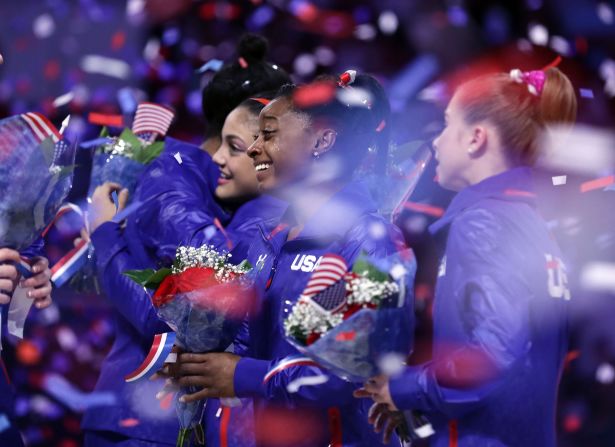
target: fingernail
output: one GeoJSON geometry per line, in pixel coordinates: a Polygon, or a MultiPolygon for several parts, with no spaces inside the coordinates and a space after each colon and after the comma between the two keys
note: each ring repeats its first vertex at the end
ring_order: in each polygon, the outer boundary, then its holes
{"type": "Polygon", "coordinates": [[[27,293],[27,297],[31,298],[32,296],[32,291],[28,291],[27,293]]]}
{"type": "Polygon", "coordinates": [[[186,402],[185,396],[181,396],[179,399],[180,402],[185,403],[185,400],[186,402]]]}
{"type": "Polygon", "coordinates": [[[159,392],[155,395],[155,396],[157,400],[159,400],[163,398],[165,394],[165,393],[161,391],[159,392]]]}
{"type": "Polygon", "coordinates": [[[173,383],[172,379],[168,378],[165,381],[165,385],[172,385],[173,383]]]}

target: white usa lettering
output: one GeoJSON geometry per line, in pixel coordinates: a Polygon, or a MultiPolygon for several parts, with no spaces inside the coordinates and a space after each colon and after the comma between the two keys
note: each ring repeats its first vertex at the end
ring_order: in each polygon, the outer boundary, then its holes
{"type": "Polygon", "coordinates": [[[295,271],[312,272],[317,268],[321,261],[322,257],[317,258],[316,256],[312,255],[296,255],[296,256],[291,265],[291,270],[295,271]]]}
{"type": "Polygon", "coordinates": [[[563,299],[567,301],[571,299],[570,291],[568,287],[568,281],[565,266],[560,259],[549,254],[545,254],[548,278],[548,287],[549,295],[553,298],[563,299]]]}

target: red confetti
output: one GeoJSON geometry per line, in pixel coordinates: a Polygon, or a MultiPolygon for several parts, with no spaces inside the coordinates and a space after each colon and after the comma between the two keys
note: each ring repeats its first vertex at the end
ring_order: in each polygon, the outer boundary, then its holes
{"type": "Polygon", "coordinates": [[[354,331],[349,331],[347,332],[341,332],[336,335],[335,340],[338,341],[353,341],[356,337],[356,332],[354,331]]]}
{"type": "Polygon", "coordinates": [[[125,44],[126,40],[126,36],[124,31],[117,31],[117,32],[113,34],[111,41],[111,48],[115,51],[121,49],[125,44]]]}
{"type": "Polygon", "coordinates": [[[31,342],[27,340],[21,340],[17,346],[17,358],[22,364],[27,365],[33,365],[38,363],[41,357],[41,354],[38,348],[31,342]]]}
{"type": "Polygon", "coordinates": [[[49,60],[45,65],[43,71],[44,77],[49,80],[53,80],[57,78],[60,73],[60,65],[57,60],[49,60]]]}
{"type": "Polygon", "coordinates": [[[526,197],[532,198],[536,197],[536,194],[528,191],[510,188],[504,191],[504,194],[509,196],[526,197]]]}
{"type": "Polygon", "coordinates": [[[581,427],[582,423],[580,416],[576,414],[570,414],[565,417],[563,424],[564,428],[567,432],[574,432],[578,431],[581,427]]]}
{"type": "Polygon", "coordinates": [[[572,350],[574,351],[569,351],[566,355],[564,362],[565,368],[567,368],[571,362],[577,359],[580,355],[580,350],[572,350]]]}
{"type": "Polygon", "coordinates": [[[434,206],[429,204],[414,202],[405,202],[404,207],[410,210],[423,213],[437,218],[441,217],[444,213],[444,209],[440,207],[434,206]]]}
{"type": "Polygon", "coordinates": [[[377,128],[376,127],[376,132],[381,132],[386,126],[386,121],[384,120],[382,120],[379,124],[377,128]]]}
{"type": "Polygon", "coordinates": [[[90,112],[88,116],[88,121],[92,124],[104,126],[117,127],[124,127],[123,119],[122,115],[110,115],[92,112],[90,112]]]}
{"type": "Polygon", "coordinates": [[[600,178],[582,183],[580,187],[581,192],[583,193],[598,189],[602,189],[615,183],[615,175],[611,175],[609,176],[600,178]]]}
{"type": "Polygon", "coordinates": [[[296,106],[300,108],[305,108],[328,103],[335,97],[335,85],[330,82],[317,82],[298,88],[293,95],[293,100],[296,106]]]}
{"type": "Polygon", "coordinates": [[[161,409],[166,410],[170,409],[172,403],[175,396],[175,393],[168,393],[161,399],[159,404],[161,409]]]}
{"type": "Polygon", "coordinates": [[[239,57],[238,62],[243,69],[247,68],[248,67],[248,63],[247,62],[243,57],[239,57]]]}
{"type": "Polygon", "coordinates": [[[128,419],[123,419],[119,421],[119,425],[122,427],[133,427],[139,425],[140,421],[138,419],[132,418],[126,418],[128,419]]]}

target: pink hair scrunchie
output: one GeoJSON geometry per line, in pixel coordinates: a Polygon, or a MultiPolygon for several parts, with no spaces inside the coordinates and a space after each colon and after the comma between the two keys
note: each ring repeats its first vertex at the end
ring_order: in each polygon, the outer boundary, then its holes
{"type": "Polygon", "coordinates": [[[523,72],[519,69],[514,69],[510,71],[510,78],[514,81],[518,83],[523,83],[527,84],[528,90],[530,93],[536,96],[540,96],[542,93],[546,79],[546,75],[544,71],[540,70],[531,71],[527,72],[523,72]]]}

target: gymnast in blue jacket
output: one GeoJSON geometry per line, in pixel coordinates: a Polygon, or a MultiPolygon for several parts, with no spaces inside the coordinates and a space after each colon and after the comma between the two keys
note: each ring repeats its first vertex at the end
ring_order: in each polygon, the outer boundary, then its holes
{"type": "Polygon", "coordinates": [[[290,205],[280,225],[272,232],[264,230],[255,238],[248,257],[255,269],[256,283],[260,296],[257,308],[250,316],[246,350],[240,353],[182,354],[169,371],[181,385],[203,386],[201,391],[184,397],[188,400],[206,397],[253,397],[255,401],[256,440],[258,446],[375,446],[383,444],[368,426],[368,405],[351,397],[355,386],[297,358],[297,351],[286,341],[281,323],[282,310],[285,304],[294,302],[302,292],[321,256],[330,252],[342,256],[350,266],[363,251],[374,257],[385,257],[396,252],[403,244],[399,230],[380,215],[365,185],[352,179],[354,171],[371,147],[387,150],[389,109],[388,99],[379,83],[371,76],[346,72],[338,81],[328,80],[297,88],[290,86],[283,89],[277,98],[261,111],[259,136],[249,150],[262,191],[287,200],[290,205]],[[327,376],[326,382],[289,391],[288,385],[298,379],[309,379],[321,375],[327,376]],[[344,101],[345,95],[363,95],[364,101],[344,101]]]}
{"type": "MultiPolygon", "coordinates": [[[[147,382],[125,383],[124,376],[136,369],[145,357],[155,334],[170,331],[169,327],[158,319],[147,294],[121,273],[130,269],[156,268],[169,264],[180,244],[212,244],[221,249],[233,248],[233,259],[245,258],[247,245],[242,241],[259,222],[279,219],[284,205],[279,201],[259,196],[256,179],[246,152],[258,128],[256,118],[267,99],[258,96],[259,89],[275,89],[288,80],[287,75],[276,66],[264,61],[266,42],[251,35],[240,43],[240,55],[249,65],[244,68],[238,61],[223,67],[206,87],[203,94],[205,108],[220,108],[209,114],[215,129],[220,113],[233,113],[221,121],[221,137],[212,132],[203,148],[210,148],[212,139],[219,143],[215,161],[201,148],[171,139],[166,142],[164,152],[152,163],[139,181],[134,200],[142,204],[123,224],[110,222],[117,210],[109,198],[111,191],[120,189],[120,185],[105,184],[92,197],[91,239],[96,249],[98,273],[106,295],[113,305],[116,334],[114,344],[103,365],[96,390],[113,392],[116,403],[110,407],[88,409],[82,421],[87,446],[123,445],[175,445],[179,428],[173,408],[162,409],[155,396],[160,389],[160,383],[147,382]],[[236,101],[238,108],[227,108],[232,101],[236,101]],[[247,171],[240,167],[246,164],[250,167],[247,171]],[[139,424],[125,423],[136,420],[139,424]]],[[[216,401],[208,403],[208,419],[205,423],[208,442],[216,443],[219,421],[216,401]]],[[[120,209],[126,204],[127,192],[119,191],[120,209]]],[[[231,442],[227,445],[250,445],[231,442]]]]}
{"type": "Polygon", "coordinates": [[[445,114],[446,127],[433,143],[439,183],[444,187],[459,192],[442,218],[431,226],[431,232],[444,238],[447,244],[439,269],[434,306],[434,345],[432,362],[409,368],[397,377],[373,377],[357,395],[372,398],[379,404],[372,417],[377,429],[390,433],[397,419],[391,416],[390,410],[419,410],[427,415],[435,430],[431,445],[438,447],[457,445],[461,447],[505,446],[554,447],[557,391],[568,344],[568,315],[571,296],[567,284],[565,266],[558,246],[536,208],[536,200],[530,167],[538,155],[538,136],[551,124],[567,125],[576,118],[576,97],[570,81],[558,68],[544,70],[486,75],[461,85],[451,100],[445,114]]]}

